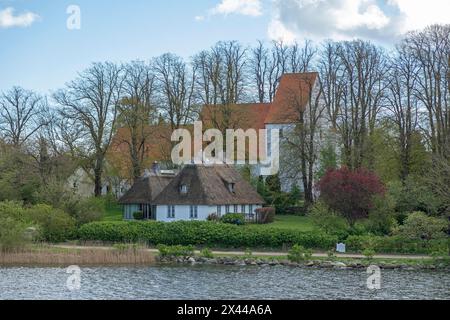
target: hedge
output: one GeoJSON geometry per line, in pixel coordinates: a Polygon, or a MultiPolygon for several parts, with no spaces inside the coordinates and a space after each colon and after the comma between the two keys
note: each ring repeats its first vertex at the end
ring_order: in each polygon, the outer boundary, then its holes
{"type": "Polygon", "coordinates": [[[81,226],[78,231],[78,239],[88,241],[121,242],[145,242],[151,245],[198,245],[241,248],[246,247],[261,247],[280,248],[286,245],[298,244],[306,248],[310,248],[328,250],[334,247],[337,241],[337,237],[315,232],[301,232],[289,229],[269,228],[262,228],[256,225],[242,226],[204,221],[181,221],[169,223],[159,222],[118,221],[116,222],[94,222],[81,226]]]}
{"type": "Polygon", "coordinates": [[[372,245],[376,253],[387,253],[410,254],[430,254],[439,251],[449,251],[450,240],[448,238],[436,240],[417,240],[409,239],[399,236],[381,237],[383,236],[349,236],[345,242],[348,250],[354,252],[362,252],[369,241],[372,245]]]}

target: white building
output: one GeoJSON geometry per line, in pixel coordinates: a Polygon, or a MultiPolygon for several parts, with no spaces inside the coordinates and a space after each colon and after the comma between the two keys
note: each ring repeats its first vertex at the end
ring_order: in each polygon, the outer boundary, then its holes
{"type": "Polygon", "coordinates": [[[150,210],[151,214],[143,213],[146,219],[169,222],[183,220],[207,220],[208,216],[214,214],[220,217],[227,213],[243,213],[250,219],[254,218],[255,210],[263,205],[264,201],[252,186],[242,178],[238,172],[231,166],[225,165],[186,165],[155,197],[152,197],[161,184],[161,176],[154,175],[147,178],[146,182],[138,182],[120,201],[124,206],[124,219],[133,219],[133,212],[143,210],[150,210]]]}

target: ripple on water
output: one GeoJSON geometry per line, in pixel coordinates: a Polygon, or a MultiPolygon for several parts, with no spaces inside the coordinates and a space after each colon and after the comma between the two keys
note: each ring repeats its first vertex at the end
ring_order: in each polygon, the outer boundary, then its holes
{"type": "Polygon", "coordinates": [[[365,270],[337,270],[302,268],[293,268],[280,266],[272,267],[202,266],[153,266],[151,267],[114,267],[82,268],[80,290],[71,292],[66,287],[67,274],[65,269],[59,268],[0,268],[0,299],[450,299],[450,275],[444,271],[424,271],[382,270],[381,290],[369,291],[366,286],[367,275],[365,270]]]}

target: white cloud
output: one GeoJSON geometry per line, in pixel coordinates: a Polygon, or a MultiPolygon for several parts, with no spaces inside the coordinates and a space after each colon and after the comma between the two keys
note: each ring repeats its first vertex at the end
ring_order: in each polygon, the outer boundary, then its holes
{"type": "Polygon", "coordinates": [[[306,37],[318,40],[329,38],[340,40],[344,39],[361,38],[386,42],[391,42],[408,30],[421,28],[434,23],[450,23],[450,0],[318,0],[273,0],[274,6],[272,21],[269,26],[268,36],[273,39],[284,36],[290,39],[294,37],[298,39],[306,37]]]}
{"type": "Polygon", "coordinates": [[[221,15],[238,14],[248,16],[254,16],[254,17],[262,15],[262,6],[260,0],[222,0],[219,4],[210,10],[211,15],[221,15]]]}
{"type": "Polygon", "coordinates": [[[201,15],[196,16],[194,17],[195,21],[201,21],[205,20],[205,17],[201,15]]]}
{"type": "Polygon", "coordinates": [[[431,24],[439,23],[446,24],[450,23],[450,0],[445,0],[389,0],[390,5],[396,5],[405,17],[405,22],[402,28],[402,32],[418,29],[421,29],[431,24]]]}
{"type": "Polygon", "coordinates": [[[275,18],[273,19],[272,19],[269,25],[268,32],[268,36],[271,40],[280,41],[281,41],[287,44],[290,44],[296,41],[296,34],[285,27],[281,21],[275,18]]]}
{"type": "Polygon", "coordinates": [[[39,17],[37,14],[30,12],[26,12],[18,15],[14,15],[14,10],[11,6],[3,10],[0,10],[0,28],[24,27],[27,27],[34,23],[39,17]]]}

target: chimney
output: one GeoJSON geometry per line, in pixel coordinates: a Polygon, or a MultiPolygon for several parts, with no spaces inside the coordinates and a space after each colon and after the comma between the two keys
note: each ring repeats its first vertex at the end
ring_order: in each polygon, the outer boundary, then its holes
{"type": "Polygon", "coordinates": [[[151,169],[154,174],[159,175],[160,171],[160,167],[158,162],[156,161],[152,164],[152,168],[151,169]]]}

